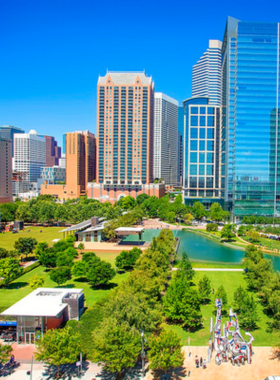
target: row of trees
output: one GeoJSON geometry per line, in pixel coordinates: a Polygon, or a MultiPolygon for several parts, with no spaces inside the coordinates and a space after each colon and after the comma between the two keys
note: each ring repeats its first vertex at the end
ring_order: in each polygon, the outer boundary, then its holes
{"type": "MultiPolygon", "coordinates": [[[[280,330],[280,273],[274,271],[271,260],[264,258],[263,252],[254,245],[250,245],[246,247],[245,256],[245,265],[248,270],[246,276],[249,290],[255,292],[259,296],[265,312],[272,319],[268,323],[268,329],[271,331],[276,330],[274,331],[280,330]]],[[[244,304],[252,305],[252,301],[245,297],[244,304]]],[[[242,300],[244,297],[243,291],[239,291],[238,296],[242,300]]]]}
{"type": "Polygon", "coordinates": [[[145,347],[149,346],[148,356],[150,368],[168,370],[169,368],[181,366],[183,362],[180,339],[172,332],[168,332],[160,327],[163,320],[163,297],[166,281],[171,268],[171,263],[174,258],[175,240],[170,230],[162,230],[158,237],[153,239],[151,245],[145,252],[141,253],[135,248],[130,256],[126,253],[119,254],[118,265],[128,269],[135,268],[130,273],[127,280],[121,284],[107,297],[102,299],[90,309],[85,312],[80,321],[70,321],[63,330],[48,331],[37,345],[37,359],[56,365],[74,362],[81,351],[93,362],[102,363],[104,369],[112,373],[117,373],[118,378],[122,378],[128,368],[133,367],[140,356],[142,342],[141,331],[145,331],[145,347]],[[68,344],[70,337],[75,340],[68,344]],[[59,351],[58,347],[63,347],[59,351]]]}
{"type": "Polygon", "coordinates": [[[138,215],[138,219],[144,217],[157,217],[172,223],[177,220],[184,220],[185,223],[190,224],[194,218],[200,220],[204,217],[208,217],[212,220],[218,222],[227,220],[230,214],[223,210],[218,202],[211,205],[210,211],[206,211],[204,206],[199,202],[195,202],[193,207],[184,205],[181,194],[179,194],[171,204],[169,194],[159,199],[154,196],[150,197],[146,194],[141,194],[135,199],[130,196],[123,197],[113,205],[109,202],[102,203],[98,201],[84,197],[76,200],[68,200],[63,204],[59,204],[54,201],[51,196],[44,195],[40,195],[37,199],[33,199],[27,202],[22,202],[8,203],[0,206],[1,220],[7,222],[17,219],[22,220],[27,223],[60,223],[64,222],[73,223],[78,223],[94,216],[104,217],[108,220],[112,220],[117,221],[124,210],[132,210],[138,215]]]}
{"type": "Polygon", "coordinates": [[[244,216],[242,219],[242,223],[247,224],[280,224],[280,218],[276,218],[263,216],[258,216],[255,215],[251,216],[244,216]]]}

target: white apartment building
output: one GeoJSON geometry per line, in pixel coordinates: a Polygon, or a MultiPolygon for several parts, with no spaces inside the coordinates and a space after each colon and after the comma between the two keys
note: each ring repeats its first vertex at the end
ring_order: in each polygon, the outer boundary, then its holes
{"type": "Polygon", "coordinates": [[[12,140],[3,138],[0,137],[0,203],[12,202],[12,145],[12,140]]]}
{"type": "Polygon", "coordinates": [[[154,147],[153,174],[154,178],[162,178],[167,185],[177,185],[178,181],[178,108],[179,104],[178,101],[160,92],[156,92],[154,95],[154,141],[153,143],[154,147]]]}
{"type": "Polygon", "coordinates": [[[24,180],[31,182],[36,182],[39,177],[40,179],[40,168],[45,166],[46,162],[46,145],[45,138],[38,135],[35,130],[32,130],[28,133],[14,134],[14,152],[13,167],[13,171],[21,173],[24,180]]]}
{"type": "Polygon", "coordinates": [[[218,40],[209,40],[209,47],[203,55],[199,60],[193,67],[192,74],[192,97],[200,96],[209,98],[209,105],[221,106],[221,75],[222,55],[221,51],[222,47],[222,42],[218,40]]]}

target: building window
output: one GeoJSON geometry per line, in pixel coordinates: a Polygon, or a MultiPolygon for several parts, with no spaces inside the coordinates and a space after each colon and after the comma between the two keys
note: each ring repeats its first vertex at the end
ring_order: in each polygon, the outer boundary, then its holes
{"type": "Polygon", "coordinates": [[[191,128],[191,132],[190,135],[191,133],[191,138],[198,138],[198,129],[196,128],[191,128]]]}
{"type": "Polygon", "coordinates": [[[190,143],[190,150],[192,151],[196,151],[197,149],[197,140],[191,140],[190,143]]]}
{"type": "Polygon", "coordinates": [[[198,126],[198,116],[191,116],[191,126],[195,126],[194,127],[198,126]]]}
{"type": "Polygon", "coordinates": [[[190,155],[190,162],[193,163],[197,163],[197,153],[191,152],[190,155]]]}

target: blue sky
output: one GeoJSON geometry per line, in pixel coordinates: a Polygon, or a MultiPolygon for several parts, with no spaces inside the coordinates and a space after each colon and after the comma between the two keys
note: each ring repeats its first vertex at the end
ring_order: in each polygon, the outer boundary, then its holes
{"type": "Polygon", "coordinates": [[[181,0],[165,1],[109,0],[105,1],[89,0],[0,0],[1,21],[0,25],[1,45],[0,74],[0,125],[9,124],[17,126],[26,130],[36,129],[39,134],[54,135],[61,144],[63,132],[88,129],[96,132],[96,88],[98,75],[104,75],[107,70],[143,70],[154,79],[155,89],[175,98],[181,102],[191,95],[191,74],[192,66],[207,48],[209,39],[222,39],[228,14],[243,21],[280,21],[280,3],[276,1],[245,0],[225,1],[197,1],[181,0]]]}

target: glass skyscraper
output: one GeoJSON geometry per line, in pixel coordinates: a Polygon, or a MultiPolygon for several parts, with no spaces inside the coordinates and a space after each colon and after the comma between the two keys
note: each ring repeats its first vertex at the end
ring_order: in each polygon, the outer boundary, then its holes
{"type": "Polygon", "coordinates": [[[244,22],[228,17],[222,48],[222,101],[223,111],[221,135],[221,165],[222,185],[225,189],[224,195],[226,204],[233,217],[241,217],[245,215],[277,215],[280,210],[280,189],[279,112],[279,23],[263,22],[244,22]]]}

